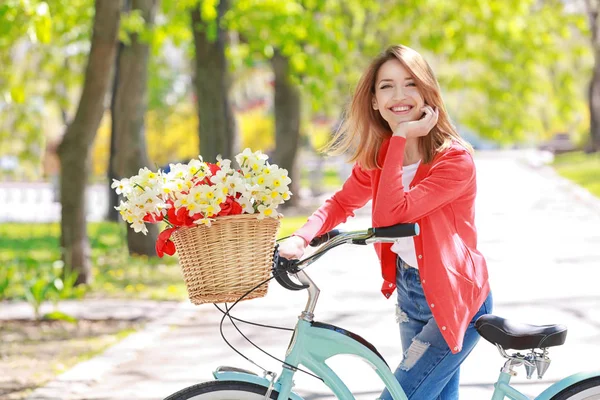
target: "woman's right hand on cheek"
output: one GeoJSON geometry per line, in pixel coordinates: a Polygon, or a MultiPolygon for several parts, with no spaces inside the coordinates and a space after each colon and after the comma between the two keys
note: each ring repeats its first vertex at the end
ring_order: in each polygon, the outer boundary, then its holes
{"type": "Polygon", "coordinates": [[[436,107],[435,111],[431,106],[425,106],[422,110],[424,114],[419,120],[399,123],[394,129],[393,136],[398,136],[406,138],[412,138],[426,136],[433,128],[438,123],[439,111],[436,107]]]}
{"type": "Polygon", "coordinates": [[[303,255],[307,246],[307,245],[304,239],[298,236],[293,236],[279,243],[278,249],[279,255],[287,259],[300,259],[303,255]]]}

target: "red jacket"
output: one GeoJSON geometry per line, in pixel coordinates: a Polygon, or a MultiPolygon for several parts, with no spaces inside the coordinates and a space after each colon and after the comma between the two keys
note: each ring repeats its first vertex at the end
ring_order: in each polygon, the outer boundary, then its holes
{"type": "MultiPolygon", "coordinates": [[[[305,225],[294,233],[309,242],[312,238],[336,227],[372,199],[372,226],[377,227],[416,222],[420,225],[420,235],[414,237],[419,271],[425,295],[437,324],[452,353],[458,353],[462,348],[464,335],[469,323],[489,294],[488,274],[485,259],[477,249],[477,236],[474,221],[474,205],[476,193],[475,165],[470,153],[458,144],[436,155],[430,164],[420,163],[408,192],[404,192],[402,181],[404,150],[407,140],[399,136],[383,141],[378,158],[382,169],[364,170],[355,165],[350,176],[339,191],[313,214],[305,225]]],[[[396,254],[391,251],[392,243],[374,244],[381,263],[383,280],[382,292],[388,299],[396,288],[396,254]]]]}

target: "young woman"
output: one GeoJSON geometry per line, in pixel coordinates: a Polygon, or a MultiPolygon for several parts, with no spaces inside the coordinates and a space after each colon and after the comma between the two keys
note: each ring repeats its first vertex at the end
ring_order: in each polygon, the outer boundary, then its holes
{"type": "MultiPolygon", "coordinates": [[[[439,85],[430,67],[420,54],[410,48],[399,45],[386,50],[370,64],[358,84],[345,122],[329,147],[339,154],[350,150],[350,161],[355,162],[351,175],[340,190],[312,215],[305,225],[279,247],[280,254],[289,259],[300,258],[312,238],[330,230],[347,219],[356,210],[372,199],[372,226],[380,227],[403,223],[419,223],[421,230],[420,236],[399,240],[393,244],[377,244],[376,250],[381,262],[383,281],[382,292],[388,299],[397,288],[398,307],[397,312],[404,358],[394,373],[409,399],[458,399],[460,366],[480,338],[473,325],[479,316],[493,311],[485,259],[477,249],[477,236],[474,221],[474,207],[476,192],[475,167],[471,153],[473,149],[459,135],[449,120],[440,92],[439,85]]],[[[382,399],[391,399],[387,390],[380,395],[382,399]]]]}

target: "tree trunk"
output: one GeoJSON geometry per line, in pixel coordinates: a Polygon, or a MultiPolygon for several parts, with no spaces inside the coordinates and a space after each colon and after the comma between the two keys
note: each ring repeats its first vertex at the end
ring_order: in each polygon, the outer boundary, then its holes
{"type": "Polygon", "coordinates": [[[89,283],[91,279],[90,250],[86,229],[86,201],[85,197],[87,177],[89,170],[89,155],[91,146],[105,110],[105,96],[110,83],[110,77],[116,48],[120,17],[121,2],[117,0],[96,0],[93,31],[89,56],[82,93],[75,117],[67,128],[58,150],[61,166],[60,182],[61,212],[61,238],[62,254],[65,265],[64,270],[78,273],[77,283],[89,283]]]}
{"type": "MultiPolygon", "coordinates": [[[[111,122],[110,145],[110,150],[108,167],[107,171],[108,185],[108,208],[106,218],[107,221],[117,222],[121,220],[119,212],[114,208],[119,205],[119,195],[111,187],[114,179],[122,179],[116,172],[115,167],[116,148],[117,146],[115,120],[115,106],[117,89],[119,82],[119,67],[121,55],[124,47],[123,43],[119,42],[117,50],[113,79],[111,99],[111,122]]],[[[130,0],[125,0],[125,3],[129,3],[130,0]]]]}
{"type": "Polygon", "coordinates": [[[199,120],[199,140],[200,152],[205,161],[213,162],[218,154],[230,159],[234,156],[234,148],[235,138],[237,134],[233,111],[229,99],[229,92],[231,85],[231,80],[225,55],[226,39],[226,32],[220,27],[223,16],[229,8],[229,0],[220,0],[218,6],[217,27],[215,40],[210,40],[207,23],[202,20],[201,10],[199,7],[192,10],[191,17],[195,48],[195,70],[194,83],[196,92],[197,112],[199,120]]]}
{"type": "MultiPolygon", "coordinates": [[[[146,167],[151,168],[150,161],[148,157],[145,135],[145,115],[147,107],[147,89],[149,54],[150,50],[148,44],[141,41],[137,35],[132,35],[130,45],[123,47],[120,55],[116,88],[113,111],[114,135],[116,144],[113,168],[118,177],[128,177],[137,174],[140,168],[146,167]]],[[[155,245],[158,233],[157,225],[149,223],[147,235],[136,233],[128,226],[127,231],[127,240],[130,254],[137,254],[151,256],[156,256],[155,245]]],[[[154,23],[158,0],[132,0],[132,10],[139,10],[146,23],[149,29],[154,23]]]]}
{"type": "Polygon", "coordinates": [[[280,167],[288,170],[289,177],[292,181],[290,188],[293,194],[290,200],[284,204],[288,206],[297,205],[299,200],[300,174],[297,167],[296,162],[300,136],[301,100],[300,91],[289,79],[289,60],[277,51],[276,51],[271,61],[275,77],[275,91],[274,100],[275,122],[276,137],[275,144],[274,163],[280,167]]]}
{"type": "Polygon", "coordinates": [[[589,88],[589,99],[590,121],[590,146],[589,150],[596,152],[600,151],[600,49],[594,51],[594,55],[595,61],[593,69],[593,73],[589,88]]]}
{"type": "Polygon", "coordinates": [[[594,63],[592,79],[589,86],[588,96],[590,116],[590,150],[594,152],[600,151],[600,25],[599,21],[600,9],[600,4],[598,0],[586,0],[585,3],[590,29],[592,35],[591,40],[592,49],[594,54],[594,63]]]}

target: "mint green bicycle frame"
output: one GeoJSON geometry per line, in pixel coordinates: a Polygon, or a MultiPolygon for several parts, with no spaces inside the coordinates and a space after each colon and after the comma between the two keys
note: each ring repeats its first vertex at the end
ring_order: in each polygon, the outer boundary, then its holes
{"type": "MultiPolygon", "coordinates": [[[[354,400],[355,398],[346,386],[337,375],[325,362],[330,357],[345,354],[358,356],[372,366],[392,396],[393,400],[407,400],[407,396],[384,360],[366,345],[349,336],[349,332],[334,330],[334,326],[322,327],[314,327],[310,322],[300,319],[297,325],[285,359],[286,363],[295,367],[302,365],[321,378],[339,400],[354,400]]],[[[282,373],[271,388],[279,393],[278,400],[303,400],[300,396],[292,392],[294,370],[289,367],[284,367],[282,373]]],[[[496,400],[502,400],[506,398],[514,400],[529,400],[531,399],[509,385],[511,376],[508,372],[501,372],[491,399],[496,400]]],[[[534,399],[536,400],[548,400],[572,384],[600,375],[600,371],[595,372],[574,374],[555,383],[534,399]]],[[[215,371],[214,376],[217,380],[240,381],[258,384],[268,388],[272,384],[269,380],[250,373],[236,372],[221,372],[215,371]]]]}
{"type": "MultiPolygon", "coordinates": [[[[301,399],[297,395],[291,392],[295,370],[287,365],[295,367],[303,366],[321,378],[325,383],[339,399],[354,399],[352,393],[333,370],[326,364],[326,360],[333,356],[345,354],[358,356],[372,366],[392,395],[395,400],[407,400],[407,397],[391,370],[381,356],[366,345],[348,335],[352,334],[330,325],[309,322],[300,318],[297,325],[285,359],[286,366],[272,388],[280,393],[278,399],[301,399]]],[[[214,377],[219,380],[241,380],[259,384],[268,387],[271,383],[265,378],[238,372],[215,372],[214,377]]]]}
{"type": "MultiPolygon", "coordinates": [[[[394,400],[409,400],[388,365],[373,346],[355,334],[338,327],[313,321],[313,314],[319,294],[319,289],[302,269],[295,276],[307,289],[309,297],[306,307],[300,316],[286,354],[285,364],[279,377],[275,382],[252,373],[237,369],[234,371],[217,369],[213,374],[216,380],[248,382],[264,386],[279,393],[278,400],[303,400],[296,393],[292,392],[293,378],[297,368],[303,366],[322,379],[339,400],[354,400],[353,395],[339,377],[325,362],[334,355],[356,355],[373,367],[394,400]]],[[[510,386],[512,367],[509,360],[501,371],[491,400],[501,400],[507,398],[514,400],[530,400],[529,398],[510,386]]],[[[600,371],[574,374],[555,383],[538,396],[534,400],[548,400],[569,386],[587,379],[600,376],[600,371]]],[[[389,241],[382,238],[364,240],[363,244],[389,241]]],[[[347,239],[338,237],[332,240],[331,248],[347,239]]],[[[360,237],[365,232],[352,232],[360,237]]],[[[321,252],[327,251],[327,244],[321,252]]]]}

